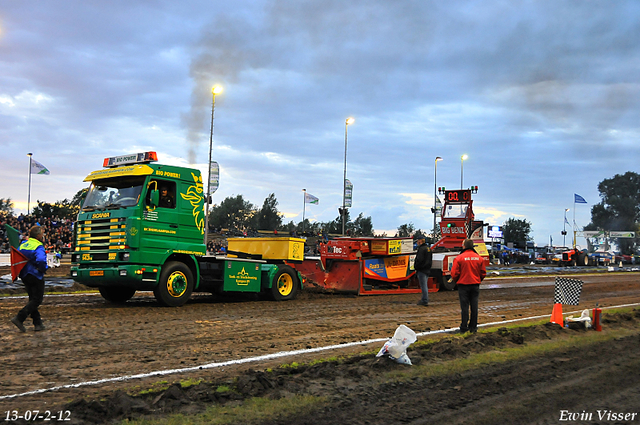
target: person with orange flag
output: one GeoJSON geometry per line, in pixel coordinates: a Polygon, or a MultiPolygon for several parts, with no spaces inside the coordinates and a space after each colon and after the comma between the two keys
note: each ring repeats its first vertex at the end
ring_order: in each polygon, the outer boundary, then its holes
{"type": "Polygon", "coordinates": [[[35,331],[41,331],[45,329],[38,307],[41,305],[44,295],[44,274],[48,267],[46,254],[43,243],[44,239],[44,233],[41,227],[36,225],[29,230],[29,239],[20,245],[20,253],[29,260],[19,273],[20,278],[24,284],[28,294],[29,300],[25,307],[19,311],[17,315],[10,320],[21,332],[26,332],[24,322],[30,315],[33,321],[35,331]]]}

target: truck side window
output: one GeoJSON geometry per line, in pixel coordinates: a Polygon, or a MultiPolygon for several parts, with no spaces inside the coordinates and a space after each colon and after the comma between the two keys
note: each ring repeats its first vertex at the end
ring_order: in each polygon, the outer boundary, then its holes
{"type": "Polygon", "coordinates": [[[160,180],[155,180],[159,191],[160,197],[158,206],[164,208],[170,208],[175,209],[176,205],[175,195],[176,191],[176,186],[175,182],[160,180]]]}

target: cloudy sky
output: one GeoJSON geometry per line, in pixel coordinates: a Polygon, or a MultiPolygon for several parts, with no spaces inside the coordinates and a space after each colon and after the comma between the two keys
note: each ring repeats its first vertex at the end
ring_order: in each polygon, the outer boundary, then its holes
{"type": "Polygon", "coordinates": [[[12,198],[17,212],[26,212],[28,188],[28,151],[52,172],[49,176],[32,176],[31,203],[69,198],[86,185],[82,180],[90,171],[101,168],[103,157],[148,150],[157,151],[161,161],[207,169],[213,84],[223,85],[225,91],[216,97],[213,157],[221,165],[220,188],[214,195],[214,203],[239,193],[259,207],[270,193],[275,193],[286,222],[302,220],[303,188],[320,199],[320,205],[307,205],[306,217],[324,222],[336,218],[341,204],[346,117],[356,118],[348,130],[347,177],[354,183],[352,216],[371,216],[375,230],[393,232],[401,224],[412,222],[417,228],[431,230],[433,221],[434,163],[438,155],[437,185],[453,189],[461,186],[461,154],[469,155],[463,164],[463,187],[480,186],[474,201],[476,216],[495,226],[512,217],[530,220],[537,244],[561,244],[564,212],[581,227],[589,223],[591,206],[599,201],[598,182],[639,168],[640,3],[636,1],[380,1],[279,1],[275,0],[143,1],[3,1],[0,15],[0,198],[12,198]],[[589,202],[574,207],[574,192],[589,202]]]}

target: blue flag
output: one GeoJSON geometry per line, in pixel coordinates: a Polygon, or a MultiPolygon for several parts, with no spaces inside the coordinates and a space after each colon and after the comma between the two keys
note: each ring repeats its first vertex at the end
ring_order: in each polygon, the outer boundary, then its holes
{"type": "Polygon", "coordinates": [[[577,203],[582,203],[586,204],[587,202],[583,197],[577,194],[574,194],[574,202],[577,203]]]}

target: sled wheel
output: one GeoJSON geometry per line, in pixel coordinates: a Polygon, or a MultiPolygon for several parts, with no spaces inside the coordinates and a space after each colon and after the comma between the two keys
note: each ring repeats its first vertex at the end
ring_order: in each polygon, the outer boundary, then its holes
{"type": "Polygon", "coordinates": [[[293,299],[295,298],[299,289],[299,285],[296,272],[289,266],[281,265],[274,277],[272,282],[271,293],[272,298],[277,301],[281,301],[293,299]]]}
{"type": "Polygon", "coordinates": [[[132,298],[136,291],[135,289],[127,287],[117,286],[111,286],[109,287],[100,287],[99,291],[102,297],[107,301],[114,304],[121,304],[127,301],[132,298]]]}
{"type": "Polygon", "coordinates": [[[582,255],[581,253],[581,258],[580,262],[582,266],[588,266],[590,265],[590,261],[588,255],[583,253],[582,255]]]}
{"type": "Polygon", "coordinates": [[[191,271],[184,263],[173,261],[165,264],[162,269],[159,282],[154,292],[155,297],[161,305],[175,307],[185,304],[190,297],[194,287],[193,277],[191,271]]]}
{"type": "Polygon", "coordinates": [[[440,275],[438,278],[439,287],[439,291],[451,291],[455,289],[456,285],[452,280],[451,276],[446,276],[440,275]]]}

